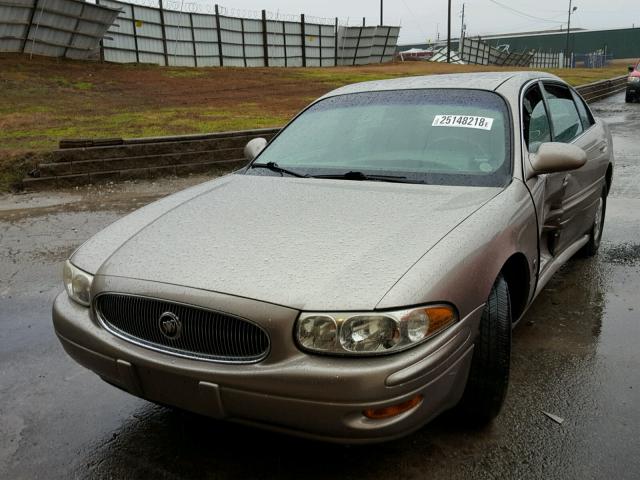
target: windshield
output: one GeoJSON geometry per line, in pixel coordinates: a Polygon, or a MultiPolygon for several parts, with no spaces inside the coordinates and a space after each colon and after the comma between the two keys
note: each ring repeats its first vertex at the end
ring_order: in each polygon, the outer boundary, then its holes
{"type": "MultiPolygon", "coordinates": [[[[321,100],[305,111],[273,140],[271,144],[256,158],[255,164],[263,165],[273,162],[279,167],[305,176],[340,175],[350,172],[360,172],[367,176],[385,175],[405,178],[409,182],[452,185],[503,186],[511,180],[510,140],[508,114],[505,102],[495,93],[477,90],[431,89],[370,92],[342,95],[321,100]]],[[[261,175],[285,175],[274,170],[262,169],[248,169],[246,174],[261,175]]]]}

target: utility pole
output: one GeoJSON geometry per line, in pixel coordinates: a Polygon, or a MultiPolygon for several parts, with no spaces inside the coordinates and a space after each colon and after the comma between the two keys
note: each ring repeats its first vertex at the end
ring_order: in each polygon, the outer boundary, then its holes
{"type": "Polygon", "coordinates": [[[383,26],[384,24],[384,0],[380,0],[380,24],[378,25],[383,26]]]}
{"type": "Polygon", "coordinates": [[[447,38],[447,63],[451,63],[451,0],[448,0],[448,17],[447,38]]]}
{"type": "Polygon", "coordinates": [[[565,58],[565,67],[570,67],[569,50],[570,29],[570,25],[571,17],[572,13],[576,11],[578,7],[576,6],[572,8],[572,0],[569,0],[568,20],[567,27],[566,39],[565,58]]]}

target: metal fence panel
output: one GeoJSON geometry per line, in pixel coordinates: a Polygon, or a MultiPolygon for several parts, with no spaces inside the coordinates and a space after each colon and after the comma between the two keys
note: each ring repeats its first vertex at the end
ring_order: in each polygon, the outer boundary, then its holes
{"type": "MultiPolygon", "coordinates": [[[[121,63],[132,63],[137,61],[135,53],[132,51],[114,51],[110,53],[110,61],[121,63]]],[[[140,56],[145,55],[141,53],[140,56]]]]}
{"type": "Polygon", "coordinates": [[[376,63],[392,60],[400,27],[347,27],[345,38],[341,38],[334,25],[306,21],[302,15],[299,22],[290,19],[282,20],[273,15],[263,13],[262,18],[244,18],[228,15],[226,9],[210,6],[206,10],[187,7],[190,11],[178,11],[185,6],[182,2],[165,1],[163,10],[146,6],[136,6],[131,9],[133,16],[128,15],[130,4],[114,0],[102,0],[102,2],[122,9],[122,23],[130,22],[134,31],[114,25],[107,34],[114,39],[105,43],[105,59],[114,61],[122,55],[112,56],[113,51],[123,49],[130,50],[132,43],[123,37],[135,37],[140,61],[140,54],[151,51],[160,54],[154,57],[158,64],[210,66],[214,65],[239,66],[332,66],[338,64],[359,64],[376,63]],[[161,42],[151,45],[149,38],[153,38],[161,42]],[[342,55],[339,62],[336,57],[342,49],[342,55]]]}
{"type": "MultiPolygon", "coordinates": [[[[142,23],[147,22],[154,23],[160,26],[161,22],[161,19],[159,10],[135,5],[135,14],[136,20],[142,23]]],[[[123,6],[127,6],[124,3],[123,6]]]]}
{"type": "Polygon", "coordinates": [[[101,38],[117,16],[117,12],[111,9],[91,4],[78,0],[17,0],[0,0],[0,52],[18,52],[49,56],[61,56],[71,58],[86,58],[96,53],[101,38]]]}
{"type": "MultiPolygon", "coordinates": [[[[139,55],[140,63],[146,63],[164,65],[164,55],[160,54],[148,53],[140,52],[139,55]]],[[[122,62],[125,63],[135,62],[135,53],[131,52],[126,52],[128,54],[128,58],[131,59],[133,54],[133,60],[128,60],[128,62],[122,62]]],[[[118,52],[121,54],[125,52],[118,52]]]]}
{"type": "Polygon", "coordinates": [[[485,65],[514,66],[526,66],[536,68],[558,68],[562,65],[563,57],[562,52],[538,52],[534,51],[512,52],[505,48],[499,49],[491,45],[479,38],[464,38],[462,44],[460,55],[462,59],[465,63],[485,65]]]}
{"type": "Polygon", "coordinates": [[[320,23],[327,20],[306,21],[304,14],[297,22],[290,16],[282,20],[275,14],[262,13],[262,18],[243,18],[226,15],[227,10],[209,4],[206,9],[190,3],[165,0],[163,9],[152,6],[146,1],[144,6],[116,0],[96,0],[96,5],[78,0],[0,0],[0,51],[24,51],[26,43],[34,53],[79,58],[97,49],[101,41],[103,59],[114,62],[149,62],[161,65],[196,66],[325,66],[376,63],[389,60],[397,42],[398,27],[344,27],[337,31],[337,24],[320,23]],[[38,8],[34,8],[37,2],[43,2],[38,8]]]}
{"type": "Polygon", "coordinates": [[[373,63],[380,63],[392,60],[396,48],[399,32],[399,27],[378,26],[380,27],[340,27],[338,34],[338,43],[337,47],[338,53],[337,63],[340,65],[361,65],[373,63]]]}

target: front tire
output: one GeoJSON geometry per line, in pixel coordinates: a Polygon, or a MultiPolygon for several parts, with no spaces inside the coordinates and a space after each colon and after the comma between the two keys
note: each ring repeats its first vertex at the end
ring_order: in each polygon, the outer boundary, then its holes
{"type": "Polygon", "coordinates": [[[581,257],[591,257],[596,255],[599,249],[601,241],[605,218],[606,210],[607,191],[605,187],[603,190],[597,206],[596,213],[594,219],[594,223],[589,233],[589,241],[579,252],[581,257]]]}
{"type": "Polygon", "coordinates": [[[510,367],[512,322],[510,299],[508,285],[501,274],[493,286],[482,314],[479,333],[474,346],[474,350],[469,377],[462,399],[456,408],[458,416],[466,423],[476,426],[481,426],[487,424],[497,416],[500,411],[507,393],[510,367]]]}

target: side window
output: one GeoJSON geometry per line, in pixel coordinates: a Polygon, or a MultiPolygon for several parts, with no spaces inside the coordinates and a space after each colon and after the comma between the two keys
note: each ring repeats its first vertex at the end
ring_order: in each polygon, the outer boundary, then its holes
{"type": "Polygon", "coordinates": [[[583,129],[586,130],[592,126],[595,122],[595,121],[589,109],[586,105],[584,101],[576,92],[572,90],[572,94],[581,120],[582,121],[583,129]]]}
{"type": "Polygon", "coordinates": [[[582,122],[579,115],[570,90],[566,86],[555,84],[545,84],[544,87],[551,120],[553,130],[553,134],[554,141],[566,143],[570,142],[583,132],[582,122]]]}
{"type": "Polygon", "coordinates": [[[526,93],[523,100],[523,135],[529,152],[535,153],[543,142],[551,142],[551,133],[549,121],[540,88],[537,85],[530,88],[526,93]]]}

